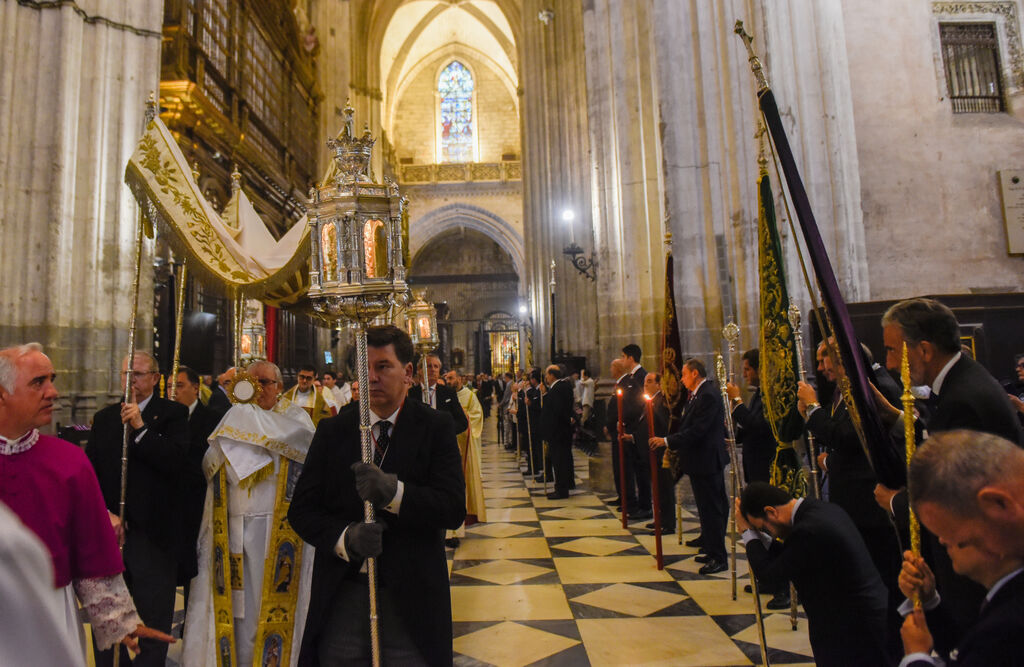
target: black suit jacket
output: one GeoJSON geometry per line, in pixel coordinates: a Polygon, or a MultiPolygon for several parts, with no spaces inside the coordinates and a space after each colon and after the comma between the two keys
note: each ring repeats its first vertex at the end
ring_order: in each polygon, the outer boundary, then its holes
{"type": "Polygon", "coordinates": [[[542,424],[542,433],[545,440],[553,446],[571,446],[572,438],[572,422],[574,403],[574,397],[571,381],[564,379],[554,382],[543,397],[541,410],[542,424]]]}
{"type": "Polygon", "coordinates": [[[207,407],[223,416],[230,408],[232,404],[225,391],[221,388],[219,384],[215,384],[211,389],[211,395],[208,402],[207,407]]]}
{"type": "MultiPolygon", "coordinates": [[[[462,461],[450,417],[409,396],[405,402],[392,431],[390,451],[381,468],[386,472],[395,473],[405,486],[399,516],[379,509],[376,518],[388,526],[383,535],[383,552],[377,560],[379,583],[390,592],[416,644],[430,665],[452,664],[452,619],[444,541],[445,529],[456,529],[465,518],[465,484],[462,471],[462,461]]],[[[317,642],[340,582],[357,573],[363,561],[345,561],[335,554],[335,545],[347,525],[363,520],[363,504],[356,491],[351,464],[361,460],[358,402],[346,406],[336,417],[322,419],[315,433],[287,515],[298,536],[316,548],[309,610],[299,664],[317,665],[317,642]]]]}
{"type": "MultiPolygon", "coordinates": [[[[444,385],[438,384],[435,387],[435,404],[437,410],[447,412],[453,419],[456,435],[461,434],[468,428],[469,424],[467,416],[461,405],[456,391],[444,385]]],[[[422,385],[414,384],[408,392],[408,398],[423,402],[422,385]]]]}
{"type": "MultiPolygon", "coordinates": [[[[175,553],[179,552],[182,526],[181,494],[186,474],[189,443],[187,407],[154,395],[141,413],[146,433],[135,443],[138,432],[131,432],[128,453],[126,503],[126,530],[142,532],[158,546],[175,553]]],[[[123,427],[119,403],[105,407],[96,413],[86,452],[96,472],[107,509],[117,515],[119,511],[123,427]]]]}
{"type": "Polygon", "coordinates": [[[538,444],[542,438],[541,431],[542,418],[541,411],[541,395],[538,387],[528,387],[520,391],[517,399],[519,405],[517,414],[518,428],[523,437],[528,437],[538,444]],[[525,398],[530,399],[530,405],[526,404],[525,398]]]}
{"type": "Polygon", "coordinates": [[[722,471],[729,459],[725,444],[724,409],[720,394],[714,382],[707,378],[684,407],[679,429],[667,437],[667,446],[679,455],[681,474],[711,474],[722,471]]]}
{"type": "Polygon", "coordinates": [[[845,512],[834,504],[805,498],[795,513],[792,530],[783,542],[773,541],[768,549],[757,539],[746,544],[747,558],[759,584],[766,590],[773,590],[791,580],[808,617],[808,631],[816,665],[841,665],[853,667],[890,664],[886,651],[885,637],[888,595],[859,532],[845,512]]]}
{"type": "Polygon", "coordinates": [[[959,429],[969,429],[998,435],[1020,445],[1024,445],[1020,423],[1005,391],[983,366],[966,356],[962,356],[951,368],[943,381],[940,392],[927,425],[929,433],[959,429]]]}
{"type": "Polygon", "coordinates": [[[756,481],[769,481],[771,464],[775,455],[777,444],[769,422],[764,413],[764,405],[759,387],[753,393],[749,401],[736,406],[732,412],[737,442],[742,444],[744,474],[747,482],[756,481]]]}
{"type": "Polygon", "coordinates": [[[186,464],[182,477],[182,536],[178,562],[178,583],[185,584],[198,573],[197,552],[197,545],[207,486],[202,464],[203,458],[208,448],[208,438],[219,423],[223,415],[197,401],[196,406],[188,419],[189,441],[186,464]]]}
{"type": "MultiPolygon", "coordinates": [[[[1015,665],[1024,664],[1018,638],[1024,633],[1024,573],[1019,573],[998,589],[989,602],[983,604],[975,622],[959,642],[947,661],[947,666],[962,665],[966,667],[988,667],[996,665],[1015,665]]],[[[936,641],[948,633],[949,616],[944,601],[938,608],[926,614],[929,630],[936,641]]],[[[908,667],[930,667],[932,663],[925,661],[912,661],[908,667]]]]}
{"type": "Polygon", "coordinates": [[[826,464],[829,477],[829,499],[844,509],[858,526],[867,527],[889,526],[889,520],[884,510],[880,508],[875,499],[874,494],[877,478],[867,459],[844,401],[840,401],[833,412],[829,406],[823,406],[815,410],[807,420],[807,427],[819,443],[828,453],[826,464]]]}
{"type": "MultiPolygon", "coordinates": [[[[946,375],[937,399],[930,403],[930,415],[927,421],[927,429],[930,434],[957,429],[968,429],[995,434],[1021,444],[1020,426],[1004,390],[983,366],[966,356],[961,356],[946,375]]],[[[951,561],[945,549],[929,531],[922,529],[922,549],[929,564],[934,571],[938,587],[944,596],[944,607],[954,623],[946,633],[936,639],[936,646],[944,650],[956,644],[958,639],[975,621],[977,611],[985,593],[984,588],[975,582],[954,572],[951,561]]],[[[906,490],[902,490],[891,500],[897,526],[904,532],[909,522],[909,509],[906,490]]]]}
{"type": "Polygon", "coordinates": [[[631,374],[622,379],[630,381],[615,385],[623,388],[623,419],[626,432],[634,437],[634,442],[640,443],[646,433],[645,416],[644,383],[647,371],[641,367],[631,374]]]}

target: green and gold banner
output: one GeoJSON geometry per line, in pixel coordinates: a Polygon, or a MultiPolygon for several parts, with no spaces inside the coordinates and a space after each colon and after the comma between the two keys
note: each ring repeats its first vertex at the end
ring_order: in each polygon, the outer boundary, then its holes
{"type": "Polygon", "coordinates": [[[797,409],[797,391],[798,373],[796,339],[788,315],[789,299],[781,246],[776,223],[771,182],[768,174],[762,171],[758,184],[758,217],[760,305],[760,385],[765,413],[779,446],[772,468],[772,483],[788,489],[795,495],[806,496],[806,482],[791,443],[802,436],[804,422],[797,409]]]}

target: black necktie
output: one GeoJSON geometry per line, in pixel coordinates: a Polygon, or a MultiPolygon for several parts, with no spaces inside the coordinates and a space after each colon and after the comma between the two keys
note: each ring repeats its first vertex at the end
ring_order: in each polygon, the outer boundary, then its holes
{"type": "Polygon", "coordinates": [[[389,435],[391,424],[389,421],[383,420],[378,423],[378,437],[375,444],[374,451],[374,462],[378,467],[381,466],[383,459],[387,452],[390,442],[390,435],[389,435]]]}

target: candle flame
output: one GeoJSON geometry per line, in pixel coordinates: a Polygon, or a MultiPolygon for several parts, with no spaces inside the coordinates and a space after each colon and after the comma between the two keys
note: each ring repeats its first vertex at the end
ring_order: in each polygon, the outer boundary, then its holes
{"type": "Polygon", "coordinates": [[[644,395],[644,399],[647,401],[651,401],[652,399],[653,398],[649,395],[645,393],[644,395]]]}
{"type": "Polygon", "coordinates": [[[616,390],[617,395],[621,396],[622,394],[623,393],[621,388],[620,388],[616,390]]]}

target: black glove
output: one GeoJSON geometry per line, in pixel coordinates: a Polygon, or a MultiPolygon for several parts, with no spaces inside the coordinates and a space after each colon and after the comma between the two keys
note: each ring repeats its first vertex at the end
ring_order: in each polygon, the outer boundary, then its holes
{"type": "Polygon", "coordinates": [[[354,522],[349,525],[345,534],[345,548],[350,561],[359,560],[378,556],[382,551],[382,534],[386,526],[382,523],[372,523],[354,522]]]}
{"type": "Polygon", "coordinates": [[[359,495],[364,501],[369,501],[376,507],[380,508],[391,502],[397,491],[398,475],[385,473],[375,465],[369,463],[357,462],[350,466],[355,475],[356,486],[359,495]]]}

